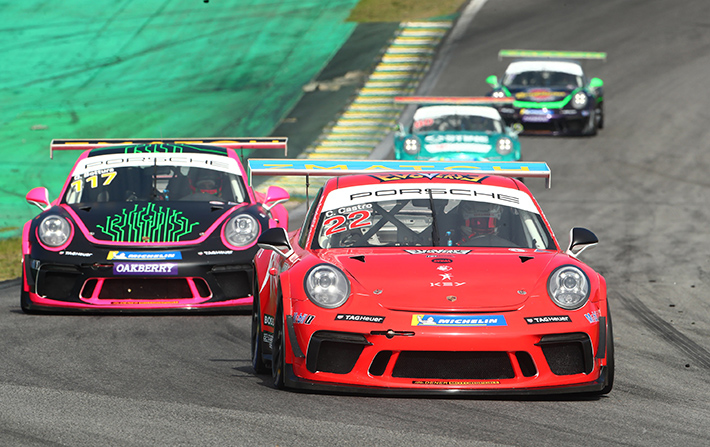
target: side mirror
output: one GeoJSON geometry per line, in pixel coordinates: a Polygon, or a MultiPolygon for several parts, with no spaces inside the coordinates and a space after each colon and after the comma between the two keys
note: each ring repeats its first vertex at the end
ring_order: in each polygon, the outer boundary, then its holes
{"type": "Polygon", "coordinates": [[[292,250],[292,248],[288,240],[288,235],[285,229],[280,227],[276,227],[267,230],[261,235],[257,241],[258,247],[267,250],[272,250],[286,259],[292,250]]]}
{"type": "Polygon", "coordinates": [[[280,187],[276,186],[270,186],[267,190],[263,205],[263,206],[268,212],[275,206],[281,203],[287,202],[290,198],[290,194],[284,189],[280,187]]]}
{"type": "Polygon", "coordinates": [[[599,78],[597,78],[595,77],[590,80],[589,86],[592,88],[598,88],[603,87],[604,83],[602,82],[604,81],[599,78]]]}
{"type": "Polygon", "coordinates": [[[494,88],[497,88],[499,85],[498,79],[496,75],[491,75],[486,78],[486,82],[494,88]]]}
{"type": "Polygon", "coordinates": [[[44,211],[50,208],[50,204],[49,199],[48,192],[47,188],[43,187],[36,187],[29,191],[26,197],[27,202],[38,207],[43,211],[44,211]]]}
{"type": "Polygon", "coordinates": [[[518,135],[523,132],[524,128],[522,124],[517,122],[510,127],[510,128],[513,134],[518,135]]]}
{"type": "Polygon", "coordinates": [[[403,135],[406,133],[404,125],[401,123],[397,123],[397,124],[394,129],[396,134],[399,136],[403,135]]]}
{"type": "Polygon", "coordinates": [[[578,257],[581,252],[587,248],[597,244],[598,243],[598,239],[594,233],[587,229],[578,227],[576,227],[571,229],[570,234],[570,241],[569,246],[566,251],[567,254],[574,257],[578,257]]]}

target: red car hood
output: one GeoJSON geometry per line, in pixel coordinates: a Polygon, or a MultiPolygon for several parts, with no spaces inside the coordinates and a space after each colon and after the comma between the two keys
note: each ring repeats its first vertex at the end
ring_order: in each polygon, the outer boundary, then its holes
{"type": "Polygon", "coordinates": [[[434,312],[477,312],[508,311],[518,309],[534,294],[540,281],[545,282],[549,264],[558,253],[550,251],[511,251],[507,249],[495,249],[483,251],[470,250],[467,254],[454,253],[444,254],[427,250],[414,254],[402,250],[389,253],[368,253],[362,254],[350,251],[346,254],[336,254],[332,260],[343,268],[358,283],[363,287],[368,295],[377,297],[380,305],[391,310],[434,312]]]}

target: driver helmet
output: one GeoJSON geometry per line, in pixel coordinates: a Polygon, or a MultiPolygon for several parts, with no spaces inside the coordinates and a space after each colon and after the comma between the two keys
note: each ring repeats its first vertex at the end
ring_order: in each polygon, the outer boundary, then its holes
{"type": "Polygon", "coordinates": [[[212,195],[220,195],[222,190],[222,173],[209,169],[195,168],[195,172],[194,175],[190,176],[190,186],[194,193],[200,193],[212,195]]]}
{"type": "Polygon", "coordinates": [[[501,206],[484,202],[463,201],[460,206],[463,220],[463,226],[473,229],[470,237],[483,235],[496,234],[498,222],[501,216],[501,206]]]}

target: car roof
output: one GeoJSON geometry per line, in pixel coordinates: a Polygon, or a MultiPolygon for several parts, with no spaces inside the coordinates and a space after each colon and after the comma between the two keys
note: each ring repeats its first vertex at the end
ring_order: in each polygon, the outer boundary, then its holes
{"type": "Polygon", "coordinates": [[[515,74],[532,71],[541,71],[560,72],[567,73],[578,76],[583,76],[584,74],[581,66],[579,63],[572,61],[550,60],[521,60],[512,62],[506,70],[506,74],[515,74]]]}
{"type": "Polygon", "coordinates": [[[449,105],[436,105],[432,106],[424,106],[417,109],[414,115],[414,121],[429,118],[435,118],[440,116],[453,115],[470,115],[479,116],[491,119],[498,120],[502,119],[499,113],[495,108],[488,106],[471,106],[449,105]]]}

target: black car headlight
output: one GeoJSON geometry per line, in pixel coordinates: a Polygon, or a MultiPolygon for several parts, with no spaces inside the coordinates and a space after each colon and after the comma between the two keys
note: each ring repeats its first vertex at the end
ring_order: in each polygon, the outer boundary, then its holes
{"type": "Polygon", "coordinates": [[[405,139],[403,143],[403,148],[405,152],[410,155],[415,155],[419,153],[421,145],[419,139],[415,137],[410,137],[405,139]]]}
{"type": "Polygon", "coordinates": [[[254,243],[259,235],[260,230],[258,221],[252,216],[248,214],[238,214],[228,220],[224,227],[224,237],[227,243],[238,248],[244,247],[254,243]]]}
{"type": "Polygon", "coordinates": [[[328,264],[319,264],[310,269],[306,275],[304,281],[304,288],[307,296],[313,303],[320,307],[331,309],[342,306],[347,300],[350,294],[350,284],[347,278],[343,272],[335,266],[328,264]]]}
{"type": "Polygon", "coordinates": [[[511,139],[503,137],[499,139],[496,144],[496,150],[498,154],[503,155],[507,155],[511,153],[513,149],[513,144],[511,139]]]}
{"type": "Polygon", "coordinates": [[[549,296],[555,304],[563,309],[570,310],[575,310],[580,308],[586,304],[590,294],[590,285],[589,280],[584,272],[578,267],[571,265],[564,265],[553,271],[548,280],[547,288],[549,296]]]}
{"type": "Polygon", "coordinates": [[[50,247],[59,247],[65,244],[71,236],[71,226],[66,218],[55,215],[50,215],[43,219],[38,228],[38,235],[42,243],[50,247]]]}
{"type": "Polygon", "coordinates": [[[573,97],[571,102],[573,107],[578,110],[584,109],[587,106],[588,100],[586,93],[582,92],[577,92],[573,97]]]}

